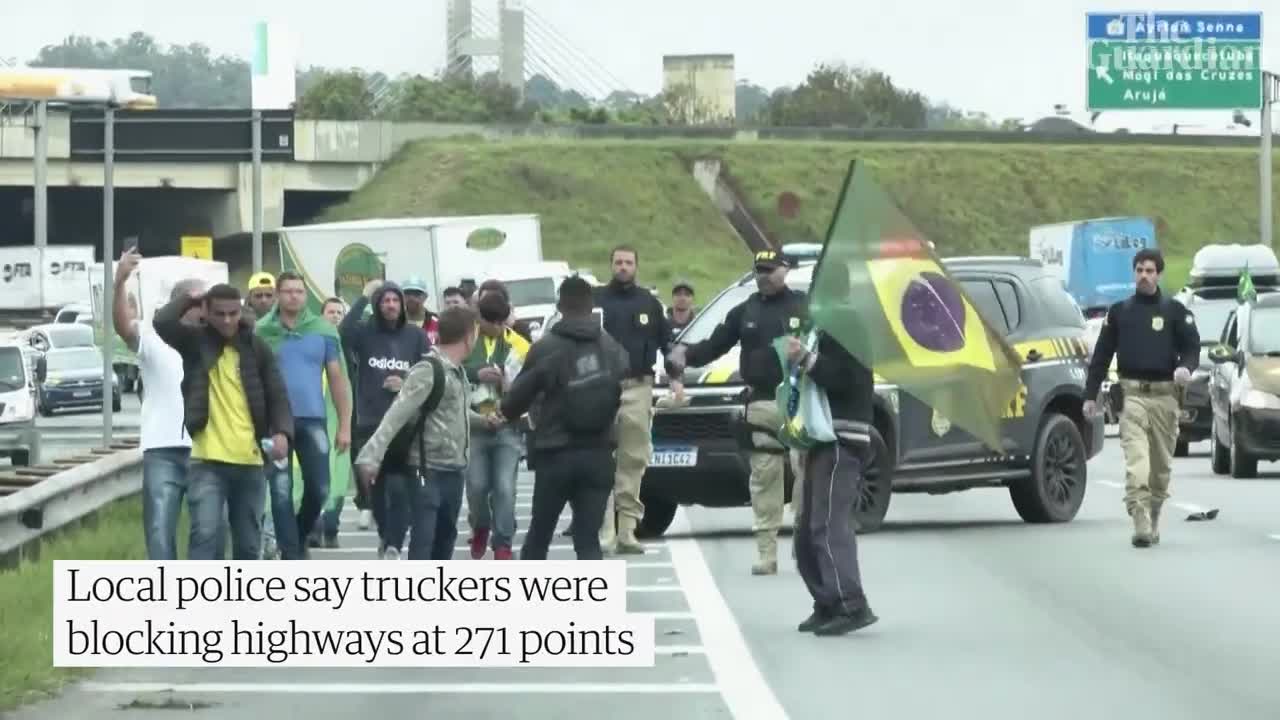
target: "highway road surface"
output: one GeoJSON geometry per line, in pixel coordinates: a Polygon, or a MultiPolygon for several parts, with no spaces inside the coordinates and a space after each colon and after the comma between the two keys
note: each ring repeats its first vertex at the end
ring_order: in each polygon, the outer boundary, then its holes
{"type": "MultiPolygon", "coordinates": [[[[1264,465],[1261,480],[1239,481],[1211,475],[1203,443],[1192,457],[1176,460],[1174,495],[1158,548],[1134,550],[1121,502],[1123,481],[1118,444],[1112,437],[1105,452],[1092,462],[1088,497],[1075,523],[1033,527],[1019,521],[1005,493],[994,489],[939,497],[896,495],[885,531],[860,539],[866,589],[881,622],[843,638],[817,638],[794,630],[809,610],[809,599],[790,561],[776,577],[753,577],[749,510],[693,510],[680,514],[676,531],[630,562],[628,603],[631,612],[655,612],[660,652],[655,667],[642,669],[234,669],[102,671],[57,699],[15,713],[22,720],[68,720],[81,718],[246,720],[291,715],[308,718],[400,717],[560,719],[605,713],[611,720],[764,720],[863,717],[983,719],[1274,720],[1280,712],[1280,614],[1275,611],[1280,588],[1280,467],[1264,465]],[[1213,522],[1187,522],[1187,516],[1209,509],[1222,511],[1213,522]]],[[[349,514],[341,549],[315,555],[371,561],[375,539],[355,531],[349,514]]],[[[524,477],[520,502],[521,528],[527,526],[529,478],[524,477]]],[[[553,558],[572,558],[567,539],[558,539],[553,558]]],[[[466,557],[464,529],[457,557],[466,557]]]]}
{"type": "MultiPolygon", "coordinates": [[[[102,409],[88,410],[63,410],[51,417],[37,416],[36,423],[40,431],[42,446],[38,457],[32,457],[32,463],[48,462],[59,457],[74,455],[88,449],[102,446],[102,409]]],[[[113,414],[113,442],[131,438],[136,439],[139,433],[140,414],[140,404],[136,394],[125,394],[122,399],[121,411],[113,414]]],[[[0,465],[7,465],[9,460],[0,460],[0,465]]]]}

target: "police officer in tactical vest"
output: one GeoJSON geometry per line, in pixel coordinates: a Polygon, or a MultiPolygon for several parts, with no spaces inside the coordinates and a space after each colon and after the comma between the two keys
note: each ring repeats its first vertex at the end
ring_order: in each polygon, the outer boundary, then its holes
{"type": "Polygon", "coordinates": [[[787,449],[775,438],[783,420],[776,407],[776,388],[782,380],[781,365],[772,344],[776,338],[799,331],[807,317],[807,295],[786,286],[787,271],[794,263],[782,253],[764,250],[755,256],[757,292],[729,311],[725,319],[705,341],[689,346],[680,343],[673,348],[668,364],[668,372],[677,378],[687,366],[700,367],[715,361],[740,344],[740,375],[749,392],[743,441],[750,453],[750,490],[759,558],[752,569],[753,574],[768,575],[777,573],[777,535],[783,517],[785,464],[789,461],[787,449]]]}
{"type": "Polygon", "coordinates": [[[1137,252],[1133,260],[1136,290],[1133,296],[1110,307],[1096,343],[1087,378],[1084,410],[1087,416],[1097,412],[1095,402],[1114,355],[1124,401],[1120,416],[1120,435],[1126,468],[1125,504],[1134,526],[1132,545],[1144,548],[1159,543],[1159,520],[1163,503],[1168,499],[1173,454],[1178,432],[1181,387],[1186,386],[1199,362],[1200,339],[1193,315],[1184,305],[1161,292],[1158,283],[1165,263],[1158,249],[1145,248],[1137,252]]]}

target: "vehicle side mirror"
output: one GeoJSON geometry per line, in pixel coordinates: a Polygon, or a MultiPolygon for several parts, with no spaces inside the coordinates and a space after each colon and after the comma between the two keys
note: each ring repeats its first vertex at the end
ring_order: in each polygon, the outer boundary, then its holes
{"type": "Polygon", "coordinates": [[[1235,358],[1235,353],[1228,345],[1220,344],[1211,348],[1207,354],[1208,358],[1215,364],[1219,364],[1231,361],[1235,358]]]}
{"type": "Polygon", "coordinates": [[[38,381],[42,383],[46,380],[47,372],[47,359],[43,356],[37,359],[36,368],[36,377],[38,381]]]}

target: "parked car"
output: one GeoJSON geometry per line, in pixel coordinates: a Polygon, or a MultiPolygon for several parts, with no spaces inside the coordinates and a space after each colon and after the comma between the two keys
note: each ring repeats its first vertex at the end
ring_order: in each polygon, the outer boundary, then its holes
{"type": "MultiPolygon", "coordinates": [[[[38,407],[42,415],[49,416],[58,410],[69,409],[100,408],[104,400],[103,357],[101,349],[95,346],[82,347],[57,348],[47,352],[37,361],[38,407]]],[[[113,371],[111,393],[113,410],[118,412],[121,408],[121,392],[119,380],[113,371]]]]}
{"type": "Polygon", "coordinates": [[[27,363],[21,347],[15,344],[0,345],[0,455],[7,456],[14,466],[26,466],[39,456],[40,440],[35,424],[34,379],[34,366],[27,363]]]}
{"type": "Polygon", "coordinates": [[[38,325],[28,329],[21,334],[22,342],[39,354],[43,354],[53,349],[75,347],[92,347],[96,346],[94,326],[73,322],[64,322],[38,325]]]}
{"type": "Polygon", "coordinates": [[[1256,304],[1242,304],[1231,314],[1217,344],[1207,353],[1214,366],[1210,383],[1211,419],[1211,468],[1217,474],[1228,474],[1237,478],[1256,478],[1258,462],[1280,460],[1280,293],[1260,294],[1256,304]]]}
{"type": "MultiPolygon", "coordinates": [[[[893,492],[944,493],[982,487],[1007,487],[1018,514],[1028,522],[1066,522],[1076,515],[1087,489],[1087,461],[1101,451],[1105,439],[1102,416],[1085,417],[1082,410],[1088,354],[1083,315],[1060,281],[1036,259],[1004,258],[951,258],[943,262],[973,300],[977,309],[1023,355],[1022,388],[1004,415],[1004,453],[994,454],[968,433],[955,428],[915,398],[878,376],[874,402],[873,458],[868,463],[863,491],[853,515],[860,533],[881,527],[893,492]]],[[[749,463],[735,435],[745,415],[745,389],[737,372],[737,348],[709,367],[686,369],[683,376],[688,404],[668,406],[660,400],[670,393],[665,376],[659,378],[655,391],[654,452],[641,487],[646,511],[639,531],[649,537],[664,533],[679,506],[735,507],[749,505],[749,463]]],[[[754,276],[748,274],[714,298],[676,340],[690,344],[705,340],[730,310],[755,292],[754,276]]],[[[789,286],[807,291],[817,257],[810,256],[788,274],[789,286]]],[[[784,493],[789,501],[794,479],[788,462],[784,493]]]]}

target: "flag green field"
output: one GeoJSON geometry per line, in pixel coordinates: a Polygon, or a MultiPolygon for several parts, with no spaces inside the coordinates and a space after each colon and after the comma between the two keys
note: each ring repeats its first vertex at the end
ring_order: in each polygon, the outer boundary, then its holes
{"type": "Polygon", "coordinates": [[[1002,452],[1000,417],[1019,389],[1021,360],[1005,340],[977,313],[975,306],[933,253],[929,243],[872,178],[868,168],[855,160],[850,166],[811,286],[810,312],[813,325],[832,336],[865,365],[995,451],[1002,452]]]}

